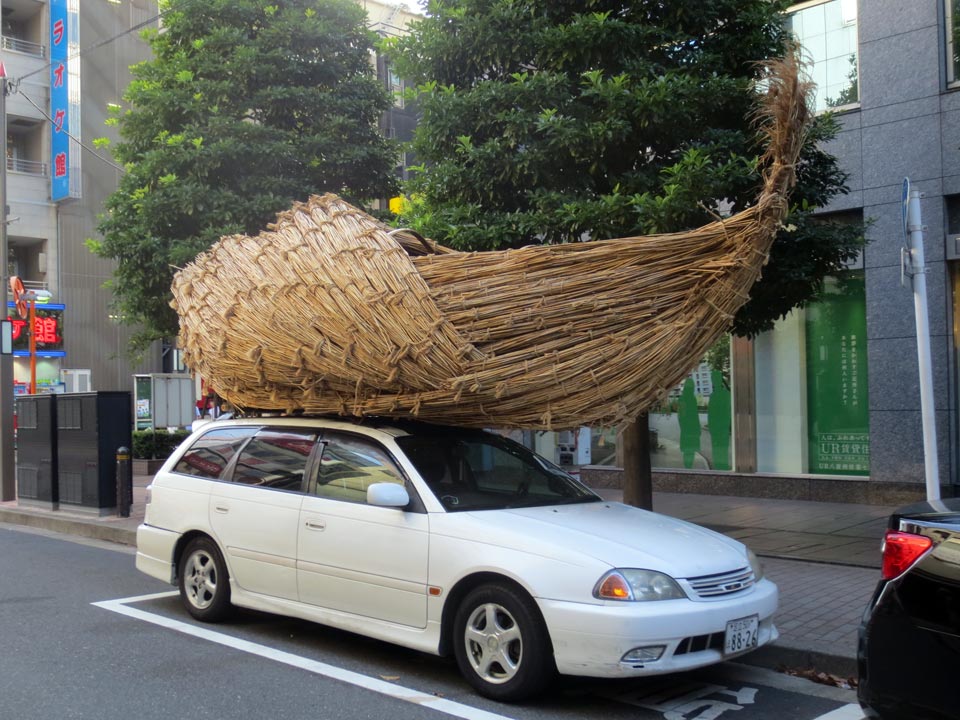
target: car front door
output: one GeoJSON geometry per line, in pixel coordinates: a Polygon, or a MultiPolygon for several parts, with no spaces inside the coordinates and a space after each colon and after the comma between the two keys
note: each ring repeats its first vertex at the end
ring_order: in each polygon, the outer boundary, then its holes
{"type": "Polygon", "coordinates": [[[308,465],[318,436],[315,432],[280,429],[262,428],[244,445],[223,482],[217,483],[211,492],[209,512],[211,525],[224,552],[235,584],[244,590],[269,596],[293,600],[298,600],[296,569],[297,527],[308,465]]]}
{"type": "Polygon", "coordinates": [[[386,449],[371,438],[359,435],[327,432],[323,436],[321,461],[302,505],[300,514],[297,568],[301,601],[325,608],[419,628],[426,627],[427,608],[428,514],[416,510],[371,506],[366,503],[366,488],[376,482],[405,483],[404,476],[386,449]]]}

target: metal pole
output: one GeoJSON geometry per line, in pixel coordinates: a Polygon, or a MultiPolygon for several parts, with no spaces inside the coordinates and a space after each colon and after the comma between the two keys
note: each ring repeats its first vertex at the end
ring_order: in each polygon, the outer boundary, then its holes
{"type": "Polygon", "coordinates": [[[922,424],[924,447],[926,491],[928,500],[940,500],[940,490],[935,418],[935,411],[925,275],[926,271],[925,263],[919,191],[914,190],[910,192],[907,218],[909,244],[911,260],[915,310],[922,424]]]}
{"type": "Polygon", "coordinates": [[[29,301],[29,312],[28,316],[29,338],[30,364],[30,385],[29,390],[30,394],[36,394],[36,334],[35,330],[36,320],[35,297],[29,301]]]}
{"type": "MultiPolygon", "coordinates": [[[[13,433],[14,403],[14,376],[12,355],[0,355],[0,501],[10,501],[16,499],[16,486],[13,433]]],[[[6,98],[10,88],[2,64],[0,64],[0,254],[3,306],[3,317],[7,317],[7,296],[9,281],[9,257],[7,233],[7,134],[6,98]]]]}

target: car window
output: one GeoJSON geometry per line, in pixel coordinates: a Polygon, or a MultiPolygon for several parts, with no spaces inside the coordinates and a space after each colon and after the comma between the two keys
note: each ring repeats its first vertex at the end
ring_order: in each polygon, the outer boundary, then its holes
{"type": "Polygon", "coordinates": [[[222,477],[224,471],[239,449],[248,438],[256,433],[258,428],[254,427],[217,428],[207,432],[195,440],[191,446],[174,467],[174,472],[215,479],[222,477]]]}
{"type": "Polygon", "coordinates": [[[301,490],[308,459],[317,440],[317,433],[271,430],[262,430],[244,446],[234,467],[231,479],[236,483],[262,486],[282,490],[297,491],[301,490]]]}
{"type": "Polygon", "coordinates": [[[315,490],[317,496],[365,504],[368,485],[381,482],[404,484],[404,477],[386,451],[373,441],[357,436],[328,434],[323,437],[324,445],[315,490]]]}
{"type": "Polygon", "coordinates": [[[421,429],[410,435],[398,438],[397,442],[435,495],[448,511],[495,509],[599,501],[598,496],[560,469],[521,445],[493,433],[438,428],[429,430],[421,429]]]}

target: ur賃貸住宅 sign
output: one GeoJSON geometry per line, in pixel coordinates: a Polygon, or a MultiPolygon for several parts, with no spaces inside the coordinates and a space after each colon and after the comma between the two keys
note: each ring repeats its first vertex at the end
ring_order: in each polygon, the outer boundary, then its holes
{"type": "MultiPolygon", "coordinates": [[[[40,357],[65,357],[63,346],[63,316],[65,305],[53,303],[37,304],[35,311],[36,355],[40,357]]],[[[27,327],[28,321],[19,317],[16,312],[14,303],[8,300],[7,307],[7,318],[12,324],[13,356],[30,356],[29,335],[27,327]]]]}
{"type": "Polygon", "coordinates": [[[808,424],[808,468],[811,473],[851,475],[868,475],[870,470],[870,446],[867,365],[865,285],[862,271],[848,271],[843,277],[828,282],[820,299],[806,309],[807,414],[808,424]]]}
{"type": "Polygon", "coordinates": [[[51,200],[56,201],[69,197],[70,176],[70,125],[69,74],[68,70],[69,22],[67,0],[50,0],[50,108],[51,130],[51,200]]]}

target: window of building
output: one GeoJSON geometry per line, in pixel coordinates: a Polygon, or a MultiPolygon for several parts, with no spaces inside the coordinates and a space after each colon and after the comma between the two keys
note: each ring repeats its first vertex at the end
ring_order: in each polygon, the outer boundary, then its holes
{"type": "Polygon", "coordinates": [[[815,107],[817,111],[848,107],[859,103],[858,64],[857,0],[817,0],[793,6],[788,12],[787,25],[802,45],[806,58],[811,64],[809,71],[816,86],[815,107]]]}
{"type": "Polygon", "coordinates": [[[394,69],[390,68],[388,75],[389,81],[389,89],[393,97],[394,106],[398,108],[403,108],[405,104],[404,95],[403,95],[405,87],[404,81],[399,76],[394,69]]]}
{"type": "Polygon", "coordinates": [[[945,19],[947,62],[947,74],[948,82],[952,84],[960,81],[960,0],[945,0],[945,19]]]}

